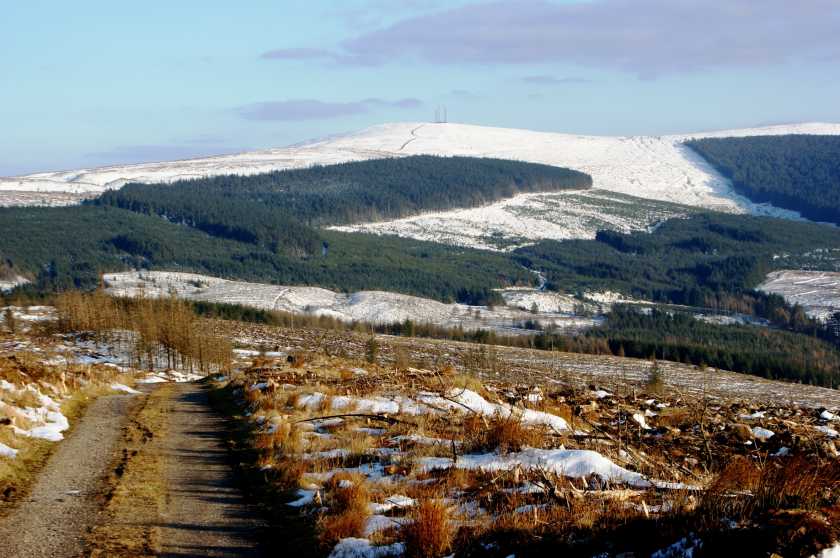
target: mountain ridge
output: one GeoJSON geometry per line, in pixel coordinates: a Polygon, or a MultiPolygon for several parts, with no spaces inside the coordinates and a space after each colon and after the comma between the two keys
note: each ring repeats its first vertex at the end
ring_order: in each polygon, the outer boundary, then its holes
{"type": "Polygon", "coordinates": [[[840,135],[840,124],[818,122],[656,136],[603,136],[557,133],[450,123],[444,124],[406,122],[376,125],[359,131],[335,135],[290,146],[199,158],[39,173],[14,177],[0,177],[0,205],[66,205],[130,182],[163,182],[228,174],[257,174],[270,171],[414,154],[489,156],[562,166],[595,173],[596,187],[640,197],[732,212],[780,214],[735,195],[727,180],[681,145],[682,141],[692,138],[800,134],[840,135]],[[652,174],[651,165],[664,168],[652,174]]]}

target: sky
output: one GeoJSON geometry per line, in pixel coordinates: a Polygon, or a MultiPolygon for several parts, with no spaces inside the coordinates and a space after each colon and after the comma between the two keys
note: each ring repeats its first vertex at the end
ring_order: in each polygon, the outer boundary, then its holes
{"type": "Polygon", "coordinates": [[[540,0],[498,1],[376,0],[172,1],[29,0],[5,4],[0,22],[0,176],[136,162],[167,160],[280,146],[394,121],[430,121],[437,106],[446,105],[450,122],[585,134],[650,135],[806,121],[840,122],[840,0],[540,0]]]}

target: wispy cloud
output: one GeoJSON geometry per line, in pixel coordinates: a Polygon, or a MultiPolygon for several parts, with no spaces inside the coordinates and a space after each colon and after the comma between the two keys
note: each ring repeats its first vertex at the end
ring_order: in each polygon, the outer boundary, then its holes
{"type": "Polygon", "coordinates": [[[436,13],[413,16],[344,41],[331,57],[343,64],[375,65],[412,59],[435,64],[515,64],[572,63],[587,66],[621,70],[648,77],[715,68],[750,67],[805,60],[828,62],[840,60],[840,42],[836,39],[840,26],[840,3],[835,0],[810,0],[805,3],[782,0],[594,0],[589,2],[560,4],[546,0],[510,0],[467,5],[436,13]]]}
{"type": "Polygon", "coordinates": [[[329,102],[312,99],[301,99],[252,103],[238,108],[237,112],[243,119],[259,121],[299,121],[331,119],[368,113],[372,110],[378,108],[411,109],[422,107],[422,101],[412,98],[407,98],[390,101],[377,98],[370,98],[359,101],[345,102],[329,102]]]}

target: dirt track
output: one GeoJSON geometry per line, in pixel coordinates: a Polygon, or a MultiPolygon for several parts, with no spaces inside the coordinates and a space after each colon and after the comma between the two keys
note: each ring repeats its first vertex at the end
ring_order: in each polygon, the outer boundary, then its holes
{"type": "Polygon", "coordinates": [[[101,396],[89,406],[84,416],[65,440],[60,443],[37,480],[30,494],[7,517],[0,520],[0,555],[9,558],[49,557],[53,558],[74,557],[82,553],[85,533],[96,521],[99,505],[99,495],[129,410],[134,397],[122,395],[101,396]]]}
{"type": "MultiPolygon", "coordinates": [[[[101,397],[91,404],[68,438],[60,443],[39,476],[29,497],[14,508],[7,517],[0,519],[0,556],[7,558],[74,558],[90,552],[98,556],[118,556],[132,554],[120,539],[130,539],[132,529],[152,534],[153,547],[142,553],[168,557],[210,557],[261,556],[256,540],[264,525],[236,487],[223,440],[226,430],[224,420],[209,408],[207,391],[197,383],[169,385],[152,397],[161,408],[165,423],[155,437],[156,442],[147,444],[138,451],[127,444],[125,435],[134,415],[141,396],[114,395],[101,397]],[[122,490],[129,495],[117,514],[110,507],[102,511],[103,492],[115,489],[105,480],[120,455],[158,463],[164,479],[165,497],[159,511],[148,514],[140,495],[141,487],[129,484],[122,490]],[[93,542],[87,540],[92,529],[101,537],[93,542]]],[[[111,477],[111,482],[130,484],[131,470],[125,476],[111,477]]],[[[121,461],[121,466],[132,468],[131,458],[121,461]]]]}
{"type": "Polygon", "coordinates": [[[235,485],[222,437],[225,431],[224,420],[213,412],[208,404],[206,391],[198,385],[190,383],[175,385],[168,414],[167,428],[163,444],[163,455],[168,488],[163,520],[160,531],[161,557],[205,557],[260,556],[256,541],[263,525],[235,485]]]}

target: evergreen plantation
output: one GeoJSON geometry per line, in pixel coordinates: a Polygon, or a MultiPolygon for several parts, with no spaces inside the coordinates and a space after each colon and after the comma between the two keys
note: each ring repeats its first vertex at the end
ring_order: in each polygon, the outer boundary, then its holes
{"type": "Polygon", "coordinates": [[[544,192],[589,188],[593,182],[587,174],[558,167],[495,159],[460,157],[413,156],[404,158],[392,158],[275,172],[252,176],[222,176],[159,185],[129,184],[121,189],[106,192],[92,203],[116,207],[147,215],[163,216],[169,221],[190,226],[214,236],[259,245],[275,252],[291,255],[311,255],[321,250],[320,236],[313,227],[375,221],[415,215],[421,212],[480,206],[521,193],[544,192]]]}
{"type": "Polygon", "coordinates": [[[642,232],[627,234],[600,230],[595,240],[546,241],[516,250],[512,257],[524,266],[541,270],[549,281],[548,288],[572,290],[613,291],[645,300],[717,309],[761,316],[781,325],[802,321],[802,312],[792,312],[780,297],[753,291],[764,279],[767,273],[776,269],[809,269],[840,270],[840,230],[812,223],[762,217],[716,213],[703,213],[686,218],[667,220],[652,233],[642,232]]]}
{"type": "Polygon", "coordinates": [[[248,243],[216,237],[196,229],[171,223],[160,218],[109,207],[78,206],[58,208],[0,208],[0,230],[16,230],[16,235],[0,235],[0,254],[14,272],[30,276],[36,281],[25,289],[31,292],[96,288],[102,272],[136,269],[154,269],[197,272],[221,277],[279,284],[317,285],[341,291],[368,289],[390,290],[448,301],[486,302],[493,288],[514,284],[530,284],[535,277],[505,255],[398,238],[323,231],[318,232],[329,246],[327,254],[318,253],[309,257],[290,256],[248,243]]]}
{"type": "Polygon", "coordinates": [[[840,136],[789,135],[733,138],[707,138],[688,141],[687,145],[696,151],[723,175],[731,179],[737,192],[756,202],[769,202],[779,207],[797,211],[810,220],[840,224],[840,136]]]}

